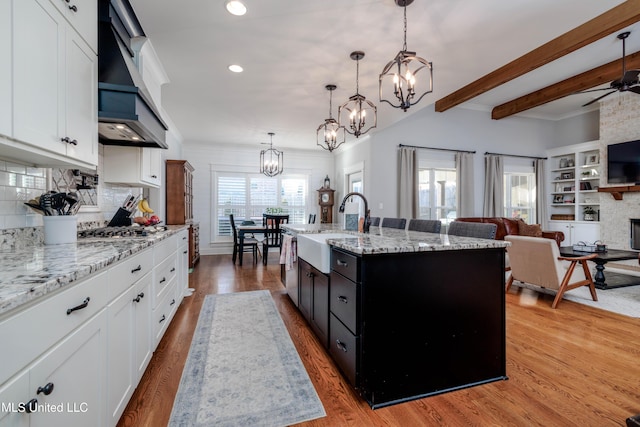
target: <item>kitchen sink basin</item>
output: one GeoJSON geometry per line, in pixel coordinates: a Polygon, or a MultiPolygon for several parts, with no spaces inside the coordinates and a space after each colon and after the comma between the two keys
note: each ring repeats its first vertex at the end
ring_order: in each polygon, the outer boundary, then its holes
{"type": "Polygon", "coordinates": [[[330,273],[331,265],[330,256],[331,250],[326,241],[328,239],[351,238],[356,237],[352,234],[340,233],[321,233],[317,234],[297,234],[297,247],[298,257],[306,261],[320,271],[326,274],[330,273]]]}

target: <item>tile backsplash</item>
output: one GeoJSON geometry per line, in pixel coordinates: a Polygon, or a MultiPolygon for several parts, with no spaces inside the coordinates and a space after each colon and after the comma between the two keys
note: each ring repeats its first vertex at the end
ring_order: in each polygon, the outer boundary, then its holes
{"type": "Polygon", "coordinates": [[[47,190],[47,169],[43,168],[35,168],[0,159],[0,229],[6,229],[38,226],[42,226],[42,218],[40,214],[36,213],[24,204],[27,201],[40,195],[47,190]]]}

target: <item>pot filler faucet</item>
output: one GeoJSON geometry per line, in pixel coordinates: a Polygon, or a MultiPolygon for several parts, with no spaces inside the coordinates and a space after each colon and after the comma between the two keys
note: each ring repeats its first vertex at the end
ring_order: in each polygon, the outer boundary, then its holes
{"type": "Polygon", "coordinates": [[[347,199],[353,196],[359,196],[364,201],[365,219],[364,217],[363,232],[368,234],[371,222],[370,215],[370,211],[368,208],[368,202],[364,195],[358,192],[349,192],[344,198],[339,208],[339,213],[344,213],[346,203],[347,199]]]}

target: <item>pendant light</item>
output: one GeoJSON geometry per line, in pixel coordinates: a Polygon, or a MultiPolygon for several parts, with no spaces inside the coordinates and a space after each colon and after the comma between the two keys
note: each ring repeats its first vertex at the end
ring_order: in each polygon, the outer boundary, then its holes
{"type": "Polygon", "coordinates": [[[270,144],[270,148],[260,152],[260,172],[267,176],[272,177],[282,173],[283,169],[283,152],[273,148],[273,144],[272,140],[274,133],[272,132],[267,133],[271,139],[270,144]]]}
{"type": "Polygon", "coordinates": [[[345,142],[345,137],[346,137],[344,128],[340,126],[336,120],[332,118],[332,92],[338,87],[335,85],[329,84],[324,87],[330,92],[329,117],[317,129],[317,145],[326,150],[331,152],[337,148],[345,142]]]}
{"type": "Polygon", "coordinates": [[[396,108],[400,108],[405,112],[411,106],[416,104],[427,94],[433,92],[433,70],[432,63],[420,57],[416,56],[416,52],[407,50],[407,44],[406,40],[407,28],[406,6],[410,5],[414,0],[395,0],[397,5],[404,8],[404,42],[402,50],[397,54],[395,58],[386,65],[379,77],[379,88],[380,102],[385,102],[396,108]],[[416,87],[419,82],[424,91],[416,98],[416,87]],[[384,92],[390,97],[390,100],[384,98],[383,89],[383,80],[392,82],[386,84],[384,92]],[[422,80],[418,81],[417,74],[423,70],[427,70],[429,75],[422,73],[420,77],[422,80]],[[393,96],[390,95],[392,90],[393,96]]]}
{"type": "Polygon", "coordinates": [[[366,99],[363,95],[359,94],[359,62],[366,54],[361,51],[355,51],[350,54],[350,58],[356,61],[356,94],[350,97],[349,100],[340,106],[338,111],[339,123],[348,133],[358,137],[377,126],[377,108],[372,102],[366,99]],[[370,123],[367,128],[367,122],[370,123]]]}

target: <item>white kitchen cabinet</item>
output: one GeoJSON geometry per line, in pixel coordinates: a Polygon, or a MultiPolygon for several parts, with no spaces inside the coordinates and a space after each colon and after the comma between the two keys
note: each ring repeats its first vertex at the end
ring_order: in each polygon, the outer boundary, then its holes
{"type": "Polygon", "coordinates": [[[134,147],[114,146],[108,145],[104,147],[104,154],[103,181],[109,183],[120,185],[158,188],[161,182],[162,168],[162,161],[160,149],[155,149],[134,147]]]}
{"type": "Polygon", "coordinates": [[[108,377],[108,409],[109,425],[115,425],[122,414],[138,382],[152,355],[150,323],[150,291],[152,274],[149,272],[108,305],[108,377]]]}
{"type": "Polygon", "coordinates": [[[11,0],[0,0],[0,57],[5,59],[0,64],[0,134],[8,136],[12,134],[12,86],[13,82],[12,77],[12,61],[9,59],[12,58],[11,9],[11,0]]]}
{"type": "Polygon", "coordinates": [[[24,404],[28,401],[29,391],[29,373],[26,369],[9,381],[0,388],[0,405],[3,404],[6,406],[0,408],[0,427],[29,427],[29,415],[23,412],[24,404]]]}
{"type": "Polygon", "coordinates": [[[39,405],[58,405],[62,412],[37,411],[30,414],[30,427],[58,426],[105,426],[105,416],[107,385],[106,358],[107,350],[107,319],[106,310],[101,312],[76,330],[38,360],[30,370],[29,377],[30,392],[29,399],[36,399],[39,405]],[[53,389],[50,394],[38,393],[40,387],[45,388],[49,384],[53,384],[53,389]]]}
{"type": "Polygon", "coordinates": [[[189,295],[189,253],[189,237],[188,230],[184,230],[177,234],[177,241],[178,247],[177,251],[178,263],[178,278],[177,282],[178,292],[178,297],[189,295]]]}
{"type": "Polygon", "coordinates": [[[13,92],[12,112],[13,116],[13,133],[9,135],[15,139],[30,146],[24,151],[35,152],[30,162],[47,162],[41,158],[51,156],[51,164],[67,161],[71,164],[94,169],[98,162],[97,119],[97,56],[63,16],[53,3],[48,0],[13,0],[12,64],[13,92]]]}
{"type": "Polygon", "coordinates": [[[69,23],[97,55],[97,42],[98,38],[97,29],[97,1],[69,0],[49,0],[54,4],[69,23]]]}
{"type": "Polygon", "coordinates": [[[590,244],[600,239],[600,224],[595,222],[562,221],[549,221],[547,228],[551,231],[561,231],[565,234],[565,239],[562,243],[563,246],[571,246],[580,242],[584,242],[590,244]]]}

